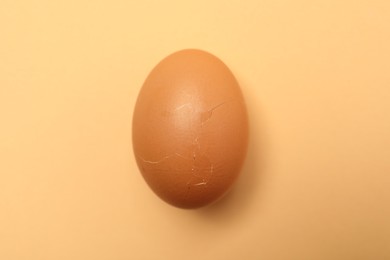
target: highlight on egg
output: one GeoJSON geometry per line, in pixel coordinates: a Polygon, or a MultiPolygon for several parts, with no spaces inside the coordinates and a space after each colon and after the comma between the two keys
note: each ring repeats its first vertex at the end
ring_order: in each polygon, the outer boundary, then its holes
{"type": "Polygon", "coordinates": [[[227,193],[239,175],[245,158],[248,142],[248,119],[244,99],[237,81],[227,66],[219,59],[208,52],[192,49],[186,49],[171,54],[156,65],[147,77],[141,89],[134,109],[132,130],[133,148],[137,164],[147,184],[161,199],[174,206],[182,208],[198,208],[209,204],[217,200],[227,193]]]}

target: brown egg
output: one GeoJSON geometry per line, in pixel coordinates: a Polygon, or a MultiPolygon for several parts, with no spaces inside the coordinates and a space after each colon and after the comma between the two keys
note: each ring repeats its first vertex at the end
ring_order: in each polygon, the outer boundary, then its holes
{"type": "Polygon", "coordinates": [[[224,63],[216,57],[204,51],[190,49],[174,53],[164,59],[154,68],[146,79],[140,92],[137,100],[133,117],[133,147],[137,163],[144,178],[152,190],[163,200],[175,206],[183,208],[197,208],[208,204],[216,200],[226,193],[237,178],[245,158],[248,140],[248,122],[246,108],[240,88],[232,73],[224,63]]]}

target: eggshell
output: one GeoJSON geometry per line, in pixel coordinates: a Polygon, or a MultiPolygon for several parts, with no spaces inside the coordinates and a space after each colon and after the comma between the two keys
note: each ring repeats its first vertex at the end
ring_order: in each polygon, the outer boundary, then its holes
{"type": "Polygon", "coordinates": [[[150,73],[146,79],[139,94],[136,104],[133,117],[133,147],[137,163],[145,180],[152,190],[163,200],[175,206],[182,208],[195,208],[204,206],[218,199],[228,191],[238,176],[246,154],[248,139],[248,121],[245,103],[239,86],[234,76],[228,68],[221,60],[209,53],[199,50],[189,49],[176,52],[162,60],[150,73]]]}

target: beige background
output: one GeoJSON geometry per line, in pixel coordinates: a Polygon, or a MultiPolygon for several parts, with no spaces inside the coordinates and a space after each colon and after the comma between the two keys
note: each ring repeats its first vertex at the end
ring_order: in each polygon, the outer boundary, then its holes
{"type": "Polygon", "coordinates": [[[87,259],[233,259],[390,259],[390,1],[276,1],[272,0],[234,1],[87,1],[26,1],[2,0],[0,4],[0,260],[87,259]],[[137,94],[146,76],[156,63],[171,52],[188,47],[210,51],[225,61],[239,80],[248,106],[251,124],[251,139],[248,157],[242,174],[233,191],[220,202],[208,208],[192,211],[176,209],[163,203],[149,190],[136,167],[131,144],[131,117],[137,94]]]}

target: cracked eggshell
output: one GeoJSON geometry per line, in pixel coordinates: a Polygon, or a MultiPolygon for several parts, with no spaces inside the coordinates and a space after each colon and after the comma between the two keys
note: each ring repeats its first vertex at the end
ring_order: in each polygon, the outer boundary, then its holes
{"type": "Polygon", "coordinates": [[[198,50],[183,50],[172,54],[164,59],[150,72],[143,85],[137,100],[133,116],[133,147],[137,163],[145,180],[152,190],[163,200],[175,206],[183,208],[195,208],[207,205],[223,196],[230,188],[238,176],[246,154],[248,139],[248,122],[245,104],[240,88],[234,76],[225,64],[216,57],[206,52],[198,50]]]}

